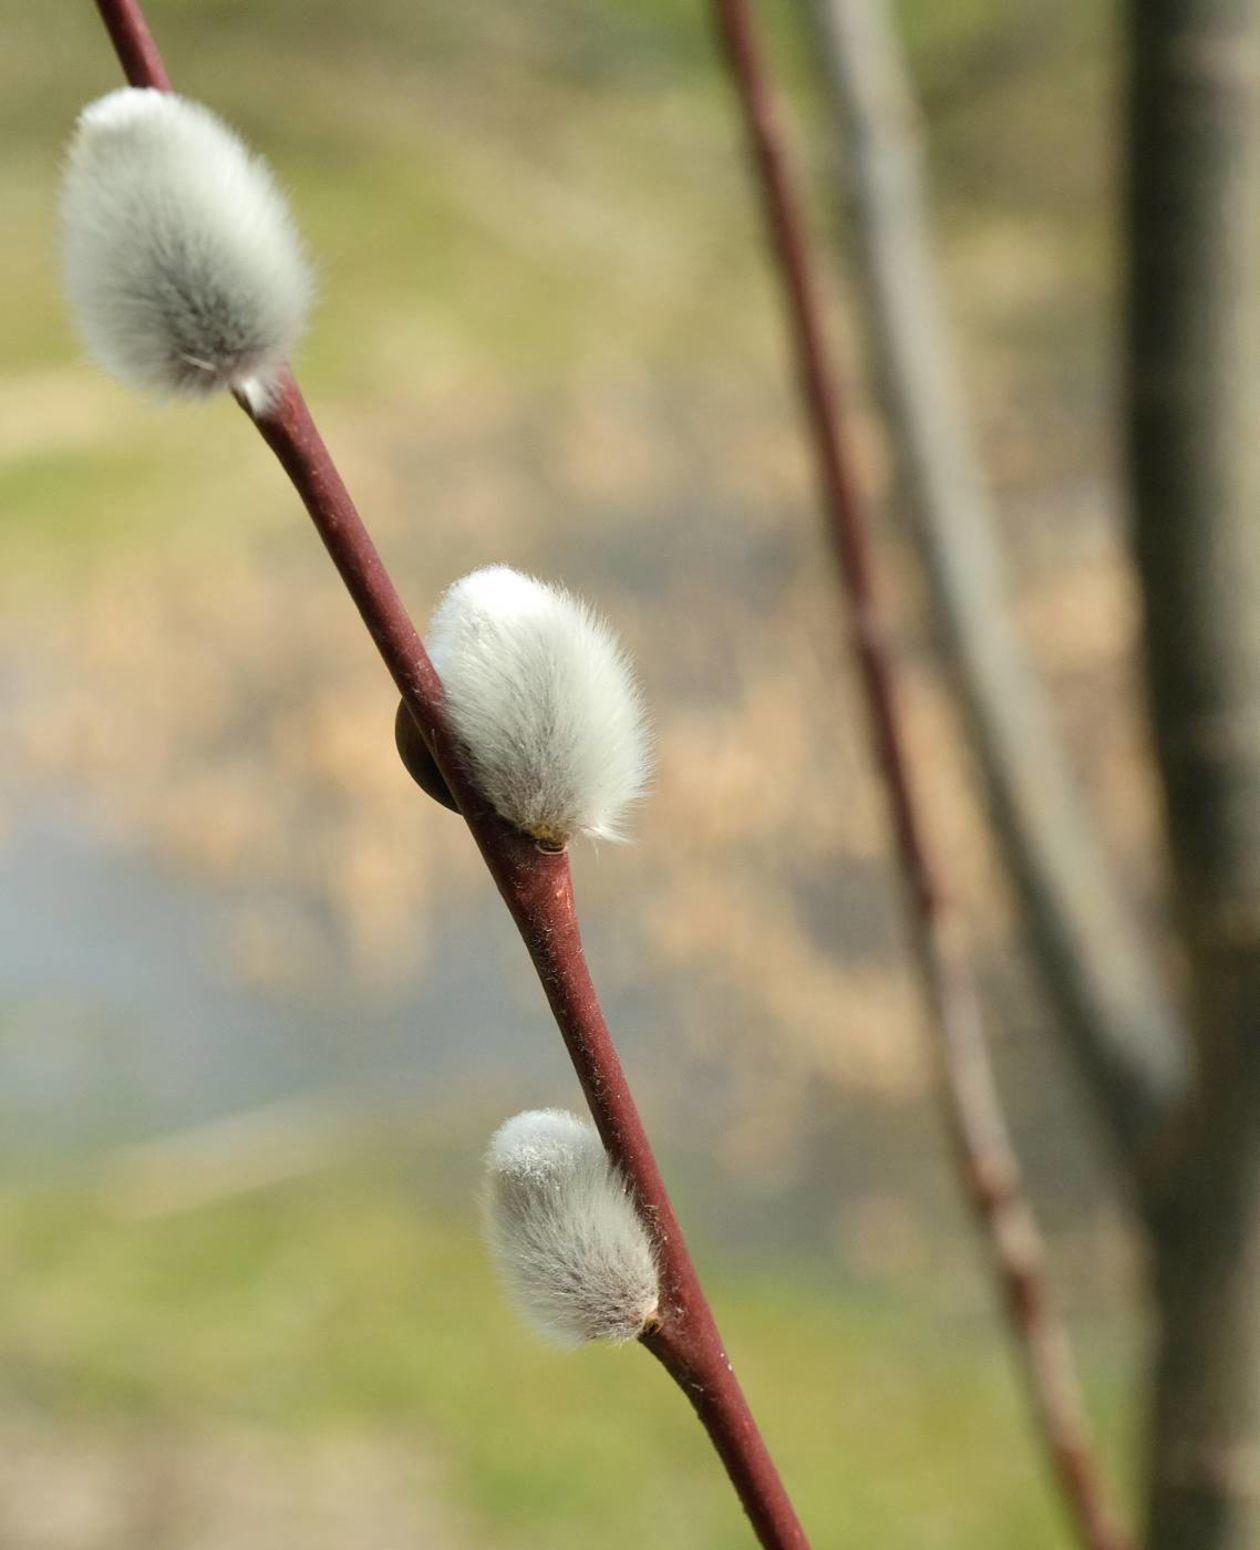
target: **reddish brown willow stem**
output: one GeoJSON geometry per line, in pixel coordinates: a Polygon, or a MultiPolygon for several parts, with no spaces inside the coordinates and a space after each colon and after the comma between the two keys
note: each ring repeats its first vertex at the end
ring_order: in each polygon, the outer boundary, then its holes
{"type": "Polygon", "coordinates": [[[876,761],[889,805],[917,960],[934,1029],[946,1118],[964,1187],[990,1251],[1014,1338],[1023,1360],[1039,1430],[1082,1542],[1090,1550],[1126,1550],[1130,1542],[1111,1510],[1094,1453],[1067,1333],[1049,1305],[1041,1239],[1023,1190],[993,1074],[963,943],[936,873],[919,813],[878,591],[868,522],[842,430],[841,396],[830,368],[821,294],[800,198],[789,164],[778,103],[749,0],[714,0],[715,21],[733,73],[775,260],[785,296],[804,407],[849,611],[852,647],[871,722],[876,761]]]}
{"type": "MultiPolygon", "coordinates": [[[[548,854],[489,810],[468,780],[447,718],[441,682],[290,374],[286,369],[266,410],[242,404],[286,471],[309,514],[477,844],[530,954],[602,1140],[628,1179],[656,1243],[662,1286],[660,1321],[644,1340],[691,1400],[713,1443],[760,1540],[767,1550],[808,1550],[808,1542],[731,1367],[676,1218],[600,1006],[582,948],[567,854],[548,854]]],[[[132,84],[169,88],[169,81],[135,0],[95,0],[132,84]]]]}
{"type": "Polygon", "coordinates": [[[149,87],[167,91],[171,90],[171,82],[140,6],[133,0],[101,0],[98,9],[129,85],[133,87],[149,87]]]}

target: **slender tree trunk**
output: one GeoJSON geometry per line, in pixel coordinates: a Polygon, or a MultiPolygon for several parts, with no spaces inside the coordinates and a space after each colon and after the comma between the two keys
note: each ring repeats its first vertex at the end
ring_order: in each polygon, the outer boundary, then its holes
{"type": "Polygon", "coordinates": [[[1260,1544],[1260,1216],[1255,1149],[1255,1070],[1233,1086],[1233,1101],[1201,1116],[1204,1122],[1159,1222],[1156,1256],[1157,1348],[1152,1378],[1147,1550],[1255,1550],[1260,1544]]]}
{"type": "Polygon", "coordinates": [[[855,273],[861,290],[869,357],[883,400],[900,495],[923,566],[938,628],[981,774],[999,848],[1019,898],[1033,959],[1059,1027],[1138,1187],[1149,1149],[1184,1078],[1184,1037],[1174,1005],[1090,824],[1058,740],[1042,687],[1012,621],[993,509],[974,447],[938,282],[916,105],[894,28],[890,0],[808,0],[841,140],[855,273]]]}
{"type": "Polygon", "coordinates": [[[1198,1061],[1196,1092],[1168,1162],[1165,1204],[1155,1220],[1158,1329],[1149,1462],[1149,1550],[1260,1550],[1260,112],[1260,14],[1253,0],[1128,0],[1128,431],[1133,540],[1146,609],[1145,652],[1153,723],[1173,856],[1177,921],[1187,955],[1198,1061]]]}

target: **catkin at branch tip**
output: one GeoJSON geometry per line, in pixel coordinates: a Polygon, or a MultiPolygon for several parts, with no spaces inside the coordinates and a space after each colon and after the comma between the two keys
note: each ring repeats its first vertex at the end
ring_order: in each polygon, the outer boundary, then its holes
{"type": "Polygon", "coordinates": [[[570,1348],[592,1340],[623,1342],[637,1338],[655,1319],[659,1303],[658,1274],[652,1247],[621,1175],[610,1160],[593,1125],[559,1109],[518,1113],[494,1134],[487,1153],[484,1216],[491,1253],[510,1298],[524,1322],[554,1343],[570,1348]]]}
{"type": "Polygon", "coordinates": [[[65,291],[87,350],[126,384],[164,395],[193,395],[234,387],[264,402],[269,381],[293,349],[303,329],[314,286],[288,207],[268,169],[217,116],[196,102],[153,89],[124,87],[85,107],[68,150],[61,193],[61,240],[65,291]]]}
{"type": "Polygon", "coordinates": [[[501,816],[544,843],[562,846],[575,834],[621,840],[625,811],[643,792],[650,761],[642,701],[628,659],[608,626],[568,592],[497,564],[474,572],[448,588],[432,618],[427,645],[444,687],[452,722],[468,754],[477,786],[501,816]]]}

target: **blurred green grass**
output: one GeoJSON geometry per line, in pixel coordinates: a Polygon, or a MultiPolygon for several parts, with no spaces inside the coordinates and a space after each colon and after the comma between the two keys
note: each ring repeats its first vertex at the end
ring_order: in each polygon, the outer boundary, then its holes
{"type": "MultiPolygon", "coordinates": [[[[38,1412],[56,1424],[247,1425],[302,1435],[353,1425],[441,1443],[454,1494],[496,1542],[543,1547],[744,1547],[748,1536],[696,1423],[668,1380],[637,1349],[556,1354],[519,1330],[494,1285],[469,1211],[437,1204],[410,1168],[377,1161],[186,1215],[121,1220],[87,1187],[7,1191],[0,1199],[0,1412],[38,1412]]],[[[987,1316],[944,1313],[927,1288],[887,1292],[847,1285],[817,1264],[734,1270],[707,1256],[705,1268],[733,1357],[820,1550],[866,1542],[891,1550],[1062,1546],[1066,1534],[1033,1448],[1001,1334],[987,1316]]],[[[1121,1443],[1119,1359],[1102,1348],[1090,1363],[1110,1451],[1121,1443]]]]}

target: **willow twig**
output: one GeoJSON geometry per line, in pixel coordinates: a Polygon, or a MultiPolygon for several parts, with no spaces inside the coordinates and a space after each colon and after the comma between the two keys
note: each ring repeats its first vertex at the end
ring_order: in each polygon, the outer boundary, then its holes
{"type": "Polygon", "coordinates": [[[985,1236],[1015,1342],[1022,1358],[1039,1431],[1082,1542],[1090,1550],[1127,1550],[1128,1541],[1111,1508],[1096,1459],[1066,1330],[1050,1306],[1041,1238],[1023,1188],[1000,1102],[958,922],[941,884],[921,815],[896,690],[896,678],[877,582],[869,526],[843,427],[841,396],[829,363],[819,285],[800,197],[788,161],[779,106],[749,0],[714,0],[714,18],[731,66],[779,279],[783,287],[806,418],[849,613],[853,652],[867,708],[878,771],[888,802],[916,962],[935,1039],[943,1104],[958,1169],[976,1221],[985,1236]]]}
{"type": "MultiPolygon", "coordinates": [[[[286,370],[265,409],[240,401],[292,481],[483,856],[529,952],[605,1147],[624,1173],[655,1243],[662,1289],[659,1323],[643,1343],[659,1358],[697,1410],[763,1546],[770,1550],[808,1550],[808,1542],[736,1379],[683,1237],[596,995],[582,948],[567,853],[548,853],[489,809],[470,782],[447,716],[441,682],[322,439],[292,374],[286,370]]],[[[169,89],[169,81],[136,0],[95,0],[130,84],[169,89]]]]}

